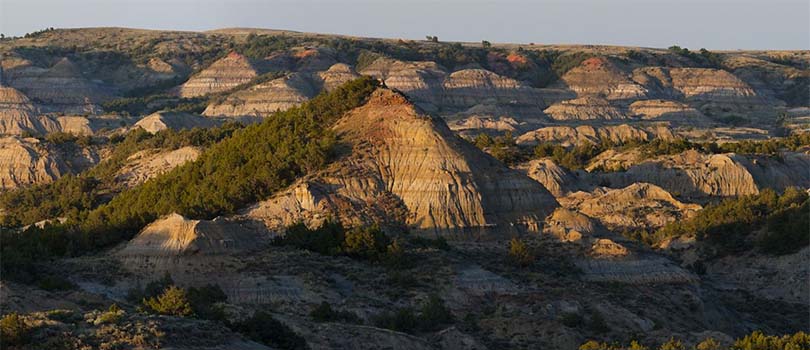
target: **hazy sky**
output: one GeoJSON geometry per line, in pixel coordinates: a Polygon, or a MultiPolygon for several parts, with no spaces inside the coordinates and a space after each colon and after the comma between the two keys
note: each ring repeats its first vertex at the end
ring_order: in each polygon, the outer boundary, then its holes
{"type": "Polygon", "coordinates": [[[685,0],[598,0],[548,1],[508,0],[504,1],[456,0],[435,1],[383,0],[265,0],[219,0],[0,0],[0,32],[9,35],[19,35],[47,27],[78,27],[113,26],[160,29],[205,30],[226,27],[256,27],[377,37],[420,39],[427,35],[438,35],[440,40],[510,42],[611,44],[656,47],[667,47],[674,44],[695,49],[702,47],[713,49],[810,49],[810,0],[685,0]]]}

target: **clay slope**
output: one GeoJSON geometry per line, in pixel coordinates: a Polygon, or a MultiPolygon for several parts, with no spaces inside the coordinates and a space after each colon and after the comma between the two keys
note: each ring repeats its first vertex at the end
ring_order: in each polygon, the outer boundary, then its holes
{"type": "Polygon", "coordinates": [[[555,120],[562,121],[601,120],[606,120],[627,119],[627,116],[618,109],[610,105],[608,101],[604,99],[595,97],[583,97],[575,99],[568,100],[557,103],[545,109],[544,113],[555,120]]]}
{"type": "Polygon", "coordinates": [[[241,116],[266,117],[277,111],[282,111],[298,105],[308,100],[317,94],[317,88],[313,86],[313,82],[302,74],[294,74],[292,75],[262,83],[234,93],[230,95],[221,102],[214,102],[205,109],[203,115],[211,117],[237,117],[241,116]]]}
{"type": "Polygon", "coordinates": [[[248,58],[235,52],[231,52],[229,55],[215,62],[210,66],[192,77],[186,82],[179,87],[178,94],[182,97],[195,97],[228,90],[243,84],[247,83],[252,79],[258,76],[258,72],[248,58]]]}
{"type": "MultiPolygon", "coordinates": [[[[775,58],[784,59],[784,56],[768,57],[771,55],[740,55],[730,57],[724,60],[724,66],[731,70],[733,74],[748,84],[760,95],[770,99],[776,99],[784,101],[789,106],[805,106],[809,103],[806,93],[808,86],[808,79],[810,79],[810,70],[797,68],[789,65],[776,63],[769,61],[775,58]]],[[[806,60],[806,50],[800,56],[798,60],[806,60]]]]}
{"type": "Polygon", "coordinates": [[[369,65],[360,70],[361,74],[373,76],[381,80],[389,87],[402,92],[421,108],[429,112],[437,113],[451,122],[454,129],[465,130],[504,130],[501,120],[514,118],[521,124],[529,124],[536,125],[546,120],[542,110],[552,103],[575,97],[571,92],[565,89],[553,88],[539,89],[530,86],[526,83],[481,68],[471,68],[448,72],[436,63],[420,61],[414,62],[396,60],[388,58],[378,58],[369,65]]]}
{"type": "Polygon", "coordinates": [[[519,136],[516,140],[516,144],[528,146],[548,142],[558,143],[564,146],[569,146],[587,143],[597,143],[604,139],[610,140],[616,143],[626,142],[632,140],[649,140],[655,138],[669,139],[673,137],[672,133],[665,127],[650,126],[646,127],[633,126],[626,124],[619,125],[595,126],[584,125],[575,127],[567,126],[550,126],[531,131],[519,136]]]}
{"type": "Polygon", "coordinates": [[[157,112],[143,118],[133,125],[151,133],[155,133],[162,130],[171,129],[175,130],[186,129],[191,129],[197,127],[205,128],[213,126],[218,123],[213,120],[188,113],[176,112],[157,112]]]}
{"type": "Polygon", "coordinates": [[[630,79],[630,75],[622,71],[614,64],[607,59],[602,57],[594,57],[584,61],[578,66],[565,73],[561,78],[561,82],[557,86],[573,90],[579,97],[588,96],[595,96],[604,98],[608,100],[629,100],[644,99],[648,92],[646,88],[638,84],[630,79]]]}
{"type": "Polygon", "coordinates": [[[727,71],[712,69],[690,68],[674,68],[670,70],[673,87],[683,94],[687,101],[694,101],[708,103],[715,103],[723,105],[729,105],[740,104],[746,106],[752,104],[759,104],[764,102],[749,85],[727,71]]]}
{"type": "Polygon", "coordinates": [[[338,87],[343,84],[355,79],[359,77],[359,76],[349,65],[341,63],[337,63],[331,66],[330,66],[328,70],[315,73],[321,82],[322,88],[327,91],[330,91],[338,87]]]}
{"type": "Polygon", "coordinates": [[[245,223],[222,220],[207,221],[203,220],[189,220],[178,214],[170,214],[152,223],[146,227],[122,249],[115,254],[121,257],[141,258],[148,257],[172,257],[176,256],[232,254],[251,250],[261,246],[265,243],[262,238],[262,234],[255,230],[255,227],[248,227],[245,223]]]}
{"type": "Polygon", "coordinates": [[[697,198],[705,198],[709,196],[717,196],[721,197],[754,194],[765,188],[783,189],[788,186],[810,187],[810,175],[807,171],[810,166],[810,155],[802,153],[784,153],[781,161],[764,157],[749,157],[733,154],[723,154],[705,155],[691,150],[677,155],[661,157],[632,166],[625,172],[602,174],[615,186],[626,186],[636,182],[647,182],[655,184],[678,196],[697,198]]]}
{"type": "Polygon", "coordinates": [[[38,116],[38,112],[32,102],[23,94],[19,91],[13,88],[0,85],[0,134],[11,135],[21,135],[25,133],[36,134],[43,134],[53,131],[58,128],[58,125],[48,118],[38,116]]]}
{"type": "Polygon", "coordinates": [[[372,76],[383,81],[387,87],[398,90],[405,94],[415,103],[427,111],[437,111],[441,105],[442,87],[443,80],[447,74],[444,69],[434,62],[421,61],[417,62],[409,62],[383,58],[379,58],[363,69],[359,69],[360,74],[372,76]]]}
{"type": "Polygon", "coordinates": [[[55,118],[60,131],[77,135],[93,135],[101,132],[114,130],[123,128],[135,121],[130,118],[117,115],[103,115],[101,116],[88,117],[80,116],[60,116],[55,118]]]}
{"type": "Polygon", "coordinates": [[[692,126],[708,124],[710,122],[704,115],[694,108],[686,104],[677,101],[658,99],[644,100],[633,102],[629,107],[629,111],[630,115],[646,120],[681,122],[692,126]]]}
{"type": "Polygon", "coordinates": [[[558,165],[552,160],[547,157],[542,159],[536,159],[520,165],[518,169],[526,173],[526,175],[542,184],[550,193],[556,197],[563,196],[575,187],[577,180],[568,170],[558,165]]]}
{"type": "Polygon", "coordinates": [[[0,138],[0,189],[11,189],[27,185],[52,182],[63,175],[70,172],[68,165],[59,155],[49,150],[35,139],[22,139],[15,137],[0,138]]]}
{"type": "MultiPolygon", "coordinates": [[[[216,101],[209,105],[202,115],[213,117],[266,117],[277,111],[282,111],[301,104],[313,97],[323,90],[330,90],[359,76],[347,64],[337,63],[322,71],[300,71],[281,78],[258,84],[231,94],[221,101],[216,101]]],[[[304,68],[312,68],[308,65],[304,68]]]]}
{"type": "Polygon", "coordinates": [[[705,68],[679,68],[645,67],[634,70],[634,79],[646,85],[653,95],[664,98],[672,98],[681,100],[705,113],[720,115],[731,113],[741,113],[745,114],[759,112],[769,107],[769,100],[759,94],[749,85],[732,74],[724,70],[705,68]]]}
{"type": "Polygon", "coordinates": [[[600,222],[606,227],[615,231],[627,229],[652,229],[659,228],[671,222],[688,218],[701,209],[701,205],[683,203],[673,198],[671,194],[658,186],[647,183],[636,183],[624,188],[614,189],[598,188],[591,193],[579,192],[560,200],[565,207],[593,218],[600,222]]]}
{"type": "Polygon", "coordinates": [[[442,108],[449,109],[466,109],[480,104],[489,105],[499,105],[507,107],[520,115],[537,116],[545,105],[543,100],[538,90],[517,81],[483,69],[464,69],[452,73],[446,77],[442,85],[444,96],[442,103],[442,108]]]}
{"type": "Polygon", "coordinates": [[[340,139],[352,146],[352,153],[326,170],[299,182],[286,191],[247,210],[247,216],[263,221],[268,228],[277,231],[290,224],[301,221],[314,226],[331,216],[350,224],[386,221],[390,224],[404,224],[417,233],[436,234],[462,234],[468,232],[537,230],[540,222],[557,206],[556,200],[541,185],[503,165],[454,135],[442,121],[423,114],[403,96],[386,89],[376,91],[368,103],[344,116],[335,127],[340,139]]]}
{"type": "Polygon", "coordinates": [[[5,80],[11,86],[20,90],[32,99],[37,101],[47,108],[65,113],[88,114],[96,114],[101,111],[99,104],[108,100],[112,97],[107,91],[94,82],[84,77],[79,68],[67,58],[63,58],[49,68],[36,67],[27,62],[6,71],[5,80]]]}

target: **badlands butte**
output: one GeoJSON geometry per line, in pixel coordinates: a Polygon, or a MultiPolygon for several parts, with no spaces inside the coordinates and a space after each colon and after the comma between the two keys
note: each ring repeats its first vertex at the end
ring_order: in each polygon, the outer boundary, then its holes
{"type": "Polygon", "coordinates": [[[810,349],[810,200],[810,51],[724,51],[579,45],[470,43],[366,38],[257,29],[226,29],[203,32],[154,31],[117,28],[50,29],[0,41],[0,312],[0,344],[13,349],[810,349]]]}

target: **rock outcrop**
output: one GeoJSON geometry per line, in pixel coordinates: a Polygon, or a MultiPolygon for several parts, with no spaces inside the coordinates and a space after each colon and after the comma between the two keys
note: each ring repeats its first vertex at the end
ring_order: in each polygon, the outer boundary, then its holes
{"type": "Polygon", "coordinates": [[[422,61],[416,62],[409,62],[383,58],[378,58],[369,65],[359,70],[360,74],[372,76],[384,82],[387,87],[398,90],[405,94],[416,104],[427,111],[433,112],[438,110],[442,104],[442,84],[447,74],[442,67],[433,62],[422,61]]]}
{"type": "Polygon", "coordinates": [[[672,197],[670,193],[658,186],[647,183],[636,183],[624,188],[616,189],[597,188],[592,193],[580,192],[559,200],[565,207],[588,216],[600,222],[606,227],[614,231],[659,228],[671,222],[686,219],[692,216],[701,209],[701,205],[683,203],[672,197]]]}
{"type": "Polygon", "coordinates": [[[577,145],[585,143],[597,143],[604,139],[610,140],[616,143],[621,143],[633,140],[649,140],[655,138],[661,138],[668,139],[673,137],[670,131],[665,127],[649,126],[645,128],[624,124],[618,125],[596,126],[583,125],[577,127],[565,126],[554,126],[544,127],[521,135],[516,139],[516,143],[520,145],[531,146],[541,143],[550,142],[567,146],[577,145]]]}
{"type": "Polygon", "coordinates": [[[221,102],[214,102],[205,109],[203,115],[211,117],[240,117],[244,116],[255,117],[266,117],[278,111],[282,111],[298,105],[308,100],[316,95],[318,91],[311,80],[303,74],[297,73],[292,75],[256,85],[244,90],[236,92],[228,96],[221,102]]]}
{"type": "Polygon", "coordinates": [[[104,115],[100,116],[87,117],[81,116],[60,116],[55,118],[58,125],[58,131],[69,133],[76,135],[94,135],[101,132],[110,131],[125,128],[134,121],[131,118],[114,115],[104,115]]]}
{"type": "Polygon", "coordinates": [[[187,162],[194,161],[199,157],[201,150],[193,147],[183,147],[175,150],[160,152],[149,150],[140,151],[134,154],[127,159],[127,163],[121,168],[116,176],[116,181],[124,183],[128,187],[132,187],[146,181],[170,170],[187,162]]]}
{"type": "Polygon", "coordinates": [[[696,126],[696,124],[706,124],[710,122],[704,115],[694,108],[684,103],[670,100],[656,99],[651,100],[642,100],[634,102],[629,106],[629,114],[644,120],[679,122],[687,125],[696,126]]]}
{"type": "Polygon", "coordinates": [[[50,150],[35,139],[30,138],[22,139],[15,137],[0,138],[0,189],[11,189],[34,184],[49,183],[70,172],[68,165],[59,154],[50,150]]]}
{"type": "Polygon", "coordinates": [[[632,166],[644,161],[644,156],[639,148],[634,148],[624,151],[620,151],[613,149],[609,149],[592,158],[585,168],[588,173],[593,173],[599,171],[604,171],[613,172],[626,170],[632,166]]]}
{"type": "MultiPolygon", "coordinates": [[[[724,65],[736,76],[753,88],[758,94],[776,103],[783,102],[792,107],[808,105],[808,98],[806,92],[810,78],[810,71],[792,66],[786,62],[771,62],[775,58],[782,60],[784,57],[766,55],[758,56],[748,55],[743,55],[727,57],[724,61],[724,65]]],[[[802,61],[807,59],[806,53],[796,53],[800,55],[797,60],[802,61]]]]}
{"type": "Polygon", "coordinates": [[[588,237],[603,231],[596,221],[587,216],[560,206],[546,220],[545,232],[553,235],[565,242],[578,242],[583,241],[588,237]]]}
{"type": "Polygon", "coordinates": [[[731,108],[737,106],[751,108],[764,102],[750,86],[732,74],[724,70],[695,68],[672,68],[670,72],[673,87],[683,94],[686,101],[703,103],[703,109],[710,105],[715,105],[731,108]]]}
{"type": "Polygon", "coordinates": [[[178,130],[185,129],[191,129],[196,127],[205,128],[214,126],[218,124],[216,121],[193,114],[180,112],[157,112],[143,118],[133,125],[133,127],[141,128],[146,131],[153,134],[166,129],[178,130]]]}
{"type": "Polygon", "coordinates": [[[195,97],[225,91],[247,83],[259,75],[257,70],[247,57],[235,52],[232,52],[225,57],[213,63],[212,65],[191,77],[189,80],[180,86],[177,92],[182,97],[195,97]]]}
{"type": "Polygon", "coordinates": [[[723,197],[758,193],[758,187],[753,177],[734,155],[704,155],[694,151],[687,151],[681,154],[663,157],[632,166],[625,173],[613,173],[605,174],[614,186],[626,186],[636,182],[646,182],[655,184],[678,196],[692,197],[718,196],[723,197]]]}
{"type": "Polygon", "coordinates": [[[525,172],[527,176],[542,184],[550,193],[556,197],[561,197],[576,187],[577,178],[566,169],[557,165],[552,159],[546,158],[541,159],[536,159],[520,165],[516,168],[525,172]]]}
{"type": "Polygon", "coordinates": [[[603,57],[593,57],[584,61],[578,66],[565,73],[561,78],[560,87],[567,88],[574,91],[579,97],[588,96],[595,96],[604,98],[608,100],[629,100],[644,99],[648,92],[646,88],[638,84],[630,79],[630,75],[624,72],[608,59],[603,57]]]}
{"type": "Polygon", "coordinates": [[[150,257],[173,257],[197,255],[209,255],[236,254],[257,249],[267,243],[259,231],[243,222],[223,220],[190,220],[178,214],[170,214],[152,223],[146,227],[122,249],[115,254],[120,257],[140,259],[150,257]]]}
{"type": "Polygon", "coordinates": [[[802,153],[784,153],[781,161],[764,157],[749,157],[733,154],[723,154],[705,155],[691,150],[677,155],[660,157],[631,166],[626,172],[607,173],[600,176],[608,179],[613,186],[627,186],[636,182],[646,182],[656,184],[679,197],[697,199],[704,199],[708,196],[723,197],[754,194],[767,187],[781,189],[789,186],[810,187],[810,175],[806,170],[810,164],[810,155],[802,153]]]}
{"type": "Polygon", "coordinates": [[[376,92],[367,104],[349,113],[338,122],[335,129],[341,139],[353,145],[353,153],[325,171],[299,182],[286,191],[249,209],[246,215],[264,222],[270,230],[277,230],[300,220],[315,226],[330,216],[350,224],[392,219],[410,227],[413,232],[440,235],[490,231],[497,232],[537,230],[544,217],[558,205],[551,195],[538,183],[504,166],[466,142],[456,137],[442,121],[423,114],[403,96],[382,88],[376,92]]]}
{"type": "Polygon", "coordinates": [[[601,259],[607,259],[624,257],[630,254],[630,250],[625,247],[624,246],[609,239],[603,238],[595,239],[591,245],[589,253],[593,257],[601,259]]]}
{"type": "Polygon", "coordinates": [[[570,100],[563,101],[555,104],[545,109],[544,113],[555,120],[561,121],[608,120],[627,119],[627,116],[618,109],[610,105],[608,101],[601,98],[588,96],[570,100]]]}
{"type": "Polygon", "coordinates": [[[37,109],[29,99],[19,91],[13,88],[0,85],[0,134],[8,135],[39,134],[44,134],[56,130],[59,126],[48,118],[43,116],[39,116],[37,109]]]}
{"type": "Polygon", "coordinates": [[[635,70],[636,79],[646,83],[650,90],[655,91],[654,95],[664,98],[681,100],[707,114],[721,115],[731,113],[744,113],[761,112],[766,106],[768,101],[757,93],[753,88],[732,74],[724,70],[705,68],[680,68],[646,67],[635,70]]]}
{"type": "Polygon", "coordinates": [[[316,73],[319,79],[320,78],[323,90],[330,91],[338,87],[343,84],[355,79],[360,76],[348,65],[341,63],[336,63],[327,70],[316,73]]]}
{"type": "Polygon", "coordinates": [[[532,116],[539,116],[545,104],[538,90],[512,79],[504,77],[483,69],[464,69],[449,74],[442,83],[443,93],[442,108],[453,110],[458,109],[464,110],[476,105],[482,104],[497,105],[507,107],[519,115],[532,116]]]}
{"type": "Polygon", "coordinates": [[[500,132],[514,132],[518,131],[518,128],[522,129],[526,127],[526,123],[520,122],[510,117],[499,117],[495,118],[484,116],[471,115],[467,117],[462,117],[462,119],[455,119],[447,121],[449,127],[454,131],[464,134],[475,134],[483,132],[486,130],[500,132]]]}
{"type": "Polygon", "coordinates": [[[41,103],[44,108],[54,111],[79,114],[96,114],[101,111],[100,104],[110,99],[112,95],[96,83],[85,78],[78,67],[67,58],[63,58],[49,68],[43,68],[34,66],[29,63],[6,71],[4,79],[11,86],[21,91],[28,97],[41,103]]]}
{"type": "Polygon", "coordinates": [[[773,188],[779,190],[789,187],[794,186],[806,189],[810,187],[810,154],[802,152],[782,152],[778,158],[766,156],[739,156],[735,158],[747,169],[760,189],[769,188],[773,188]]]}

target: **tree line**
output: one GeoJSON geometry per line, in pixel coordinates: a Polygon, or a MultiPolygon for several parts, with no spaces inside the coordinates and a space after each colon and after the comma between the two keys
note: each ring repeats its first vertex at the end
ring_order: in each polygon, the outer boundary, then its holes
{"type": "MultiPolygon", "coordinates": [[[[298,177],[322,167],[330,161],[336,137],[329,126],[348,111],[363,104],[379,84],[373,78],[363,77],[348,83],[332,92],[322,94],[298,107],[277,113],[262,122],[234,131],[231,135],[212,145],[194,162],[187,163],[131,189],[125,190],[94,209],[92,200],[81,196],[69,199],[78,201],[80,209],[68,222],[40,227],[32,226],[25,231],[2,229],[2,270],[11,275],[24,275],[32,271],[33,262],[52,256],[83,253],[111,245],[130,238],[145,225],[163,215],[174,212],[193,218],[208,219],[232,213],[250,203],[256,202],[289,185],[298,177]]],[[[54,204],[57,212],[72,205],[66,202],[54,204]]],[[[64,183],[74,187],[89,186],[93,184],[74,184],[66,179],[64,183]]],[[[54,187],[49,194],[56,194],[58,189],[54,187]]],[[[47,197],[47,193],[39,193],[39,198],[47,197]]],[[[85,192],[74,189],[76,194],[85,192]]]]}

